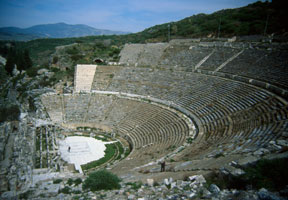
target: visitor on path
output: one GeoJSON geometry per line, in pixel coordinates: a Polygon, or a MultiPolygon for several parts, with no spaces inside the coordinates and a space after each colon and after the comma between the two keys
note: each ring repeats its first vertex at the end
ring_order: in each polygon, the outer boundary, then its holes
{"type": "Polygon", "coordinates": [[[165,172],[165,163],[166,165],[165,160],[164,160],[160,162],[161,168],[161,172],[165,172]]]}
{"type": "Polygon", "coordinates": [[[71,147],[69,145],[68,150],[69,154],[70,153],[71,147]]]}

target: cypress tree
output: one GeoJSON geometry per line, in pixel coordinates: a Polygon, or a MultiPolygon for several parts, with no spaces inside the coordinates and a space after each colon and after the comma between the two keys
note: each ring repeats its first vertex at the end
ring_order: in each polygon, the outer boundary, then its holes
{"type": "Polygon", "coordinates": [[[15,63],[16,51],[15,53],[14,49],[10,49],[8,55],[5,67],[5,69],[10,76],[12,76],[13,71],[16,61],[15,63]]]}
{"type": "Polygon", "coordinates": [[[25,62],[24,56],[22,51],[17,51],[16,54],[16,61],[17,69],[20,71],[25,70],[26,65],[25,62]]]}
{"type": "Polygon", "coordinates": [[[32,67],[33,64],[29,54],[29,51],[26,49],[25,48],[24,55],[24,60],[23,60],[25,64],[24,70],[25,69],[29,69],[28,68],[32,67]]]}

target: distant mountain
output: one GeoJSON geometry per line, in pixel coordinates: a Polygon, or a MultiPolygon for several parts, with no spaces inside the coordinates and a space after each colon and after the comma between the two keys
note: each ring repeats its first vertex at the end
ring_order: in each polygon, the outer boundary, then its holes
{"type": "Polygon", "coordinates": [[[59,38],[80,37],[86,36],[105,35],[116,35],[127,34],[127,32],[115,31],[101,29],[97,29],[83,24],[71,25],[63,23],[57,23],[55,24],[50,24],[38,25],[27,28],[7,27],[0,28],[0,40],[18,40],[25,41],[40,38],[59,38]]]}

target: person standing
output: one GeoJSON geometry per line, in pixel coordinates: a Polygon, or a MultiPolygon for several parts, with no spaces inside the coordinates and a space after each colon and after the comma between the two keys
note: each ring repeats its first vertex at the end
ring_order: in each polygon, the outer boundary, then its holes
{"type": "Polygon", "coordinates": [[[165,166],[166,164],[164,159],[163,161],[161,161],[160,165],[161,163],[161,172],[165,172],[165,166]]]}

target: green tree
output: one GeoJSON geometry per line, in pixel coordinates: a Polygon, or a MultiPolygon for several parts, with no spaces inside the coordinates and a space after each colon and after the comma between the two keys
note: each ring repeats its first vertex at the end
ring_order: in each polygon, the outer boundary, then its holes
{"type": "Polygon", "coordinates": [[[12,76],[13,71],[16,61],[15,62],[16,53],[14,49],[10,49],[8,55],[5,67],[5,69],[10,76],[12,76]]]}
{"type": "Polygon", "coordinates": [[[17,68],[19,71],[25,70],[25,65],[24,56],[22,51],[16,51],[16,57],[15,57],[17,68]]]}
{"type": "Polygon", "coordinates": [[[33,64],[29,54],[29,51],[26,49],[25,49],[23,57],[25,59],[23,60],[25,64],[25,69],[27,69],[31,67],[32,67],[33,64]]]}

